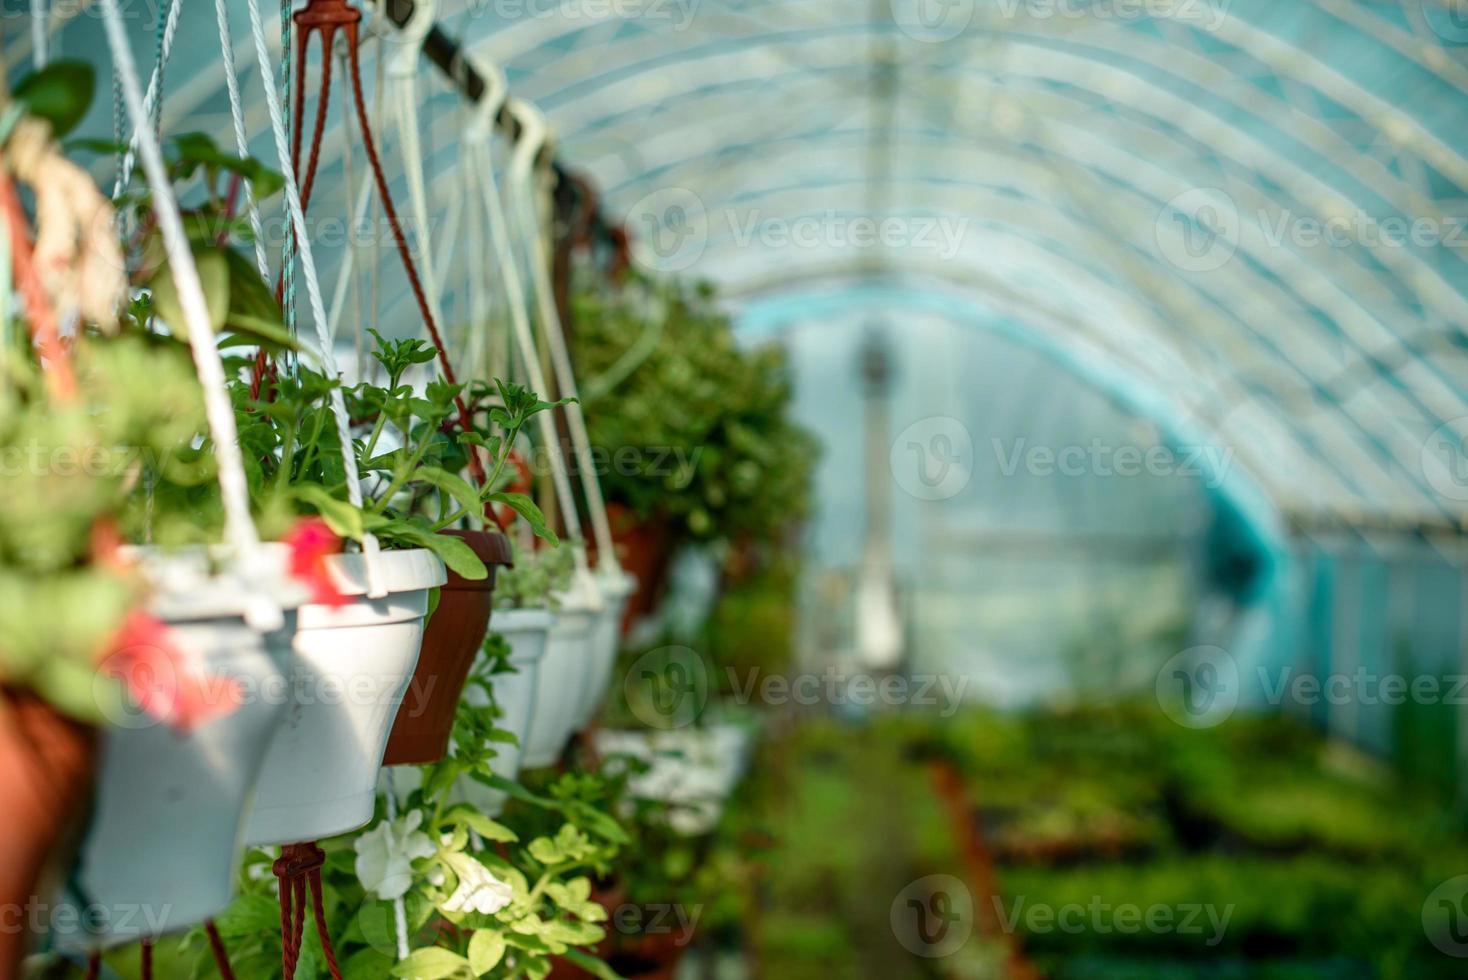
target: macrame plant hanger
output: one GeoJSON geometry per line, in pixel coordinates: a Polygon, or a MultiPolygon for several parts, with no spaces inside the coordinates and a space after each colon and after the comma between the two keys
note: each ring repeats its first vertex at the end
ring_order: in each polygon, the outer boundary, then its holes
{"type": "Polygon", "coordinates": [[[522,235],[531,254],[529,262],[539,315],[541,334],[547,346],[561,396],[576,399],[564,406],[574,453],[577,458],[583,490],[597,548],[597,570],[611,577],[620,578],[621,572],[610,530],[610,524],[597,472],[576,381],[555,298],[550,272],[551,249],[546,220],[539,217],[542,196],[538,179],[542,172],[538,165],[533,168],[525,163],[540,164],[544,158],[518,158],[511,172],[511,191],[520,205],[516,210],[522,235]]]}
{"type": "MultiPolygon", "coordinates": [[[[296,74],[304,79],[312,34],[320,33],[323,50],[321,88],[303,182],[302,206],[307,206],[316,175],[330,98],[332,54],[338,31],[344,36],[352,98],[362,141],[382,208],[391,229],[394,242],[426,328],[438,352],[439,364],[446,382],[457,383],[453,366],[446,350],[430,297],[413,257],[393,201],[373,135],[364,97],[358,52],[361,11],[340,0],[309,0],[306,7],[293,15],[298,29],[296,40],[296,74]]],[[[460,396],[454,398],[462,430],[470,432],[473,423],[464,399],[460,396]]],[[[486,477],[479,454],[471,452],[468,465],[476,483],[482,486],[486,477]]],[[[304,87],[297,87],[295,101],[297,117],[304,113],[304,87]]],[[[292,158],[299,161],[303,131],[296,130],[292,158]]],[[[325,331],[327,321],[323,311],[321,328],[325,331]]]]}
{"type": "MultiPolygon", "coordinates": [[[[483,201],[488,215],[492,249],[499,263],[511,324],[512,336],[531,388],[543,395],[548,389],[529,321],[528,307],[503,204],[494,174],[492,151],[493,123],[497,109],[484,100],[463,143],[475,157],[471,165],[480,178],[483,201]]],[[[563,513],[566,533],[570,540],[575,568],[574,591],[587,607],[599,611],[603,599],[588,566],[584,539],[577,521],[577,508],[559,438],[551,413],[543,411],[536,418],[546,451],[557,502],[563,513]]],[[[545,146],[547,131],[541,113],[520,100],[510,99],[505,104],[519,125],[512,156],[511,173],[519,166],[527,168],[545,146]]],[[[476,63],[474,67],[486,77],[500,77],[497,70],[476,63]]],[[[486,88],[503,90],[502,80],[486,88]]]]}

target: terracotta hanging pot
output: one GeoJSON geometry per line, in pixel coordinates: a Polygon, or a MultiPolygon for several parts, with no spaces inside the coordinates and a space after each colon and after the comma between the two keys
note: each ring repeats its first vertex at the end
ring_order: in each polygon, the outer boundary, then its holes
{"type": "Polygon", "coordinates": [[[415,671],[394,723],[383,761],[383,765],[419,765],[437,762],[446,755],[456,709],[472,664],[481,649],[489,622],[497,567],[513,565],[509,538],[495,531],[448,531],[466,542],[489,570],[485,580],[466,580],[450,570],[437,606],[429,619],[415,671]]]}
{"type": "Polygon", "coordinates": [[[96,745],[96,730],[65,717],[33,693],[0,688],[0,796],[4,801],[5,821],[0,843],[0,908],[19,910],[19,928],[0,928],[0,976],[20,976],[20,964],[30,941],[28,910],[42,901],[38,896],[40,881],[48,866],[65,864],[58,852],[76,817],[85,812],[84,800],[92,784],[96,745]]]}
{"type": "Polygon", "coordinates": [[[621,623],[622,634],[626,634],[639,617],[650,615],[656,608],[664,590],[673,552],[673,540],[664,524],[655,520],[641,521],[628,507],[613,503],[606,506],[613,539],[623,570],[635,578],[636,586],[626,604],[621,623]]]}

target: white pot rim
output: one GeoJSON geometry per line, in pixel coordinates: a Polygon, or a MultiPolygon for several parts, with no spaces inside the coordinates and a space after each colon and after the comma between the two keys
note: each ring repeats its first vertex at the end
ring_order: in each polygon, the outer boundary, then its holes
{"type": "Polygon", "coordinates": [[[492,633],[548,631],[556,624],[557,616],[551,609],[542,607],[522,608],[494,609],[490,617],[489,628],[492,633]]]}
{"type": "Polygon", "coordinates": [[[257,619],[271,606],[277,611],[299,607],[309,599],[306,587],[290,575],[291,550],[280,542],[262,542],[246,560],[238,560],[223,546],[198,545],[166,550],[152,545],[128,545],[119,550],[124,560],[134,563],[149,587],[148,611],[166,621],[179,622],[232,618],[257,619]]]}
{"type": "Polygon", "coordinates": [[[619,601],[629,596],[636,590],[638,583],[636,576],[619,567],[617,568],[598,568],[595,573],[597,583],[605,598],[614,601],[619,601]]]}
{"type": "MultiPolygon", "coordinates": [[[[389,593],[412,592],[441,586],[447,583],[447,570],[442,561],[427,548],[380,551],[374,560],[379,578],[389,593]]],[[[369,584],[367,557],[362,552],[327,555],[325,561],[338,591],[345,596],[363,596],[368,594],[369,584]]]]}

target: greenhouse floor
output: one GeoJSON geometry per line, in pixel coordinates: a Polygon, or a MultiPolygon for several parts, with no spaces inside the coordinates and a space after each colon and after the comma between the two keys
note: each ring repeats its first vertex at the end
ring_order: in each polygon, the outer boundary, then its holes
{"type": "Polygon", "coordinates": [[[1461,978],[1463,964],[1432,949],[1423,928],[1424,900],[1440,882],[1468,869],[1468,841],[1445,799],[1398,784],[1384,767],[1282,718],[1234,719],[1218,730],[1191,732],[1141,709],[1110,708],[1067,713],[968,714],[940,723],[914,715],[878,716],[861,723],[805,716],[771,738],[737,819],[767,838],[743,925],[751,975],[767,978],[1048,978],[1086,980],[1173,978],[1461,978]]]}

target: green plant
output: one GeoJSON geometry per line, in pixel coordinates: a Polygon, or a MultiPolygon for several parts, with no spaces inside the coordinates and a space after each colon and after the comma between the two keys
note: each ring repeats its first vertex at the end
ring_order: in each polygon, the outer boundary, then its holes
{"type": "Polygon", "coordinates": [[[43,372],[28,349],[10,348],[0,366],[0,450],[5,460],[0,526],[0,682],[31,687],[66,712],[93,718],[99,707],[95,696],[96,666],[143,595],[142,583],[110,556],[115,524],[130,492],[136,490],[143,459],[152,457],[166,473],[188,465],[177,458],[181,445],[201,424],[202,404],[189,364],[135,336],[108,338],[79,338],[71,355],[80,394],[73,400],[59,400],[48,392],[43,372]]]}
{"type": "Polygon", "coordinates": [[[790,419],[791,390],[783,352],[774,347],[744,348],[736,342],[729,319],[716,309],[711,287],[636,281],[616,291],[584,289],[574,297],[574,355],[585,380],[583,392],[593,446],[608,459],[638,460],[638,466],[613,465],[601,480],[608,500],[629,507],[639,519],[667,522],[679,538],[769,540],[807,511],[810,475],[818,449],[812,436],[790,419]]]}
{"type": "Polygon", "coordinates": [[[555,608],[558,604],[557,595],[570,587],[574,567],[572,552],[566,547],[545,547],[525,549],[515,545],[513,567],[500,570],[496,578],[495,608],[555,608]]]}

